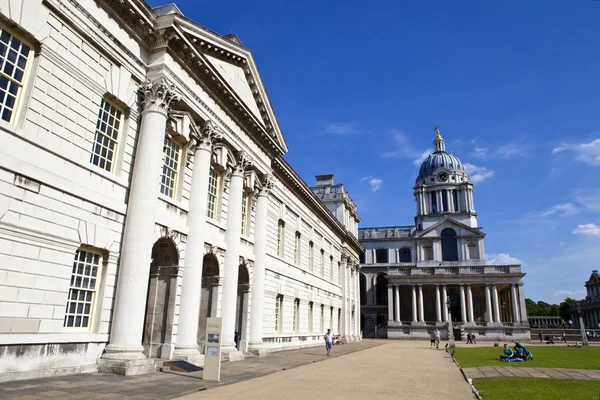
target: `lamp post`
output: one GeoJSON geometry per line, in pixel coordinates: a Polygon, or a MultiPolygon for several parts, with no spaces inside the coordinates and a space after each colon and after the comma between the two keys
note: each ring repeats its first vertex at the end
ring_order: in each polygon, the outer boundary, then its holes
{"type": "Polygon", "coordinates": [[[452,318],[450,310],[451,303],[449,295],[446,300],[446,305],[448,312],[448,348],[455,348],[454,333],[453,334],[452,319],[452,318]]]}
{"type": "Polygon", "coordinates": [[[580,304],[578,302],[576,308],[579,320],[580,330],[581,335],[582,339],[582,346],[588,346],[588,342],[587,337],[585,333],[585,327],[583,319],[581,312],[580,304]]]}

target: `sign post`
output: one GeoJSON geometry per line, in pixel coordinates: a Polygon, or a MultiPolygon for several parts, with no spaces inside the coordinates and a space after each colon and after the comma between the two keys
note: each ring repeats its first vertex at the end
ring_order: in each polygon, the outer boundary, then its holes
{"type": "Polygon", "coordinates": [[[205,339],[206,347],[204,362],[204,366],[203,379],[205,380],[220,381],[221,353],[221,349],[222,337],[221,333],[222,327],[222,318],[207,318],[206,337],[205,339]]]}

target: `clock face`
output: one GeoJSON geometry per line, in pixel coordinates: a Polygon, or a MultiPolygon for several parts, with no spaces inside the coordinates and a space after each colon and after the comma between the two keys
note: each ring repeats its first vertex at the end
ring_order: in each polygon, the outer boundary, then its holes
{"type": "Polygon", "coordinates": [[[447,173],[445,172],[440,172],[437,176],[437,180],[440,182],[447,182],[449,177],[447,173]]]}

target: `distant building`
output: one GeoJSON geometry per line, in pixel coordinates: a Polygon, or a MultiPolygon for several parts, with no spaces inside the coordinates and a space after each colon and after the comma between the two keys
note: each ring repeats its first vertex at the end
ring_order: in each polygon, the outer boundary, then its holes
{"type": "Polygon", "coordinates": [[[522,271],[520,265],[489,265],[484,259],[484,234],[478,223],[473,200],[473,185],[461,161],[455,156],[445,151],[445,142],[436,126],[437,135],[434,141],[434,151],[422,164],[413,189],[417,208],[414,225],[359,228],[359,240],[366,250],[360,262],[362,266],[360,279],[361,301],[361,326],[365,337],[382,335],[391,338],[425,338],[431,330],[438,328],[446,334],[447,321],[451,317],[458,334],[461,329],[471,331],[483,339],[503,340],[514,339],[523,340],[529,338],[530,334],[526,310],[522,271]],[[445,306],[448,298],[449,309],[445,306]]]}
{"type": "Polygon", "coordinates": [[[587,293],[586,298],[571,305],[572,318],[575,326],[580,327],[579,322],[578,311],[579,309],[586,329],[600,329],[600,275],[597,270],[593,270],[591,276],[585,283],[587,293]]]}

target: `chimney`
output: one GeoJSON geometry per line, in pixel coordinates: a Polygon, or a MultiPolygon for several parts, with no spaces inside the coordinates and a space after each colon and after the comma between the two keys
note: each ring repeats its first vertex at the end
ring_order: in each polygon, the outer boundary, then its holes
{"type": "Polygon", "coordinates": [[[324,175],[319,175],[315,176],[316,180],[316,185],[317,187],[324,186],[333,186],[334,184],[334,175],[332,174],[326,174],[324,175]]]}

